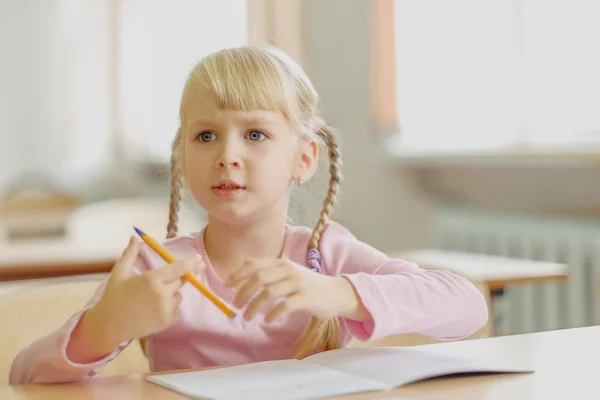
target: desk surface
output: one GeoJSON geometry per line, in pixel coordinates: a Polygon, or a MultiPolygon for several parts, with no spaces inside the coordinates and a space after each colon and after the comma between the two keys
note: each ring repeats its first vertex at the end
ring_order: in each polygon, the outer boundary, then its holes
{"type": "MultiPolygon", "coordinates": [[[[340,397],[338,398],[356,400],[402,396],[418,399],[454,400],[459,399],[499,400],[514,399],[540,400],[570,398],[576,393],[590,392],[592,398],[598,394],[598,374],[594,366],[600,358],[600,326],[531,334],[510,336],[429,345],[446,354],[474,356],[482,358],[514,362],[536,371],[532,374],[515,374],[460,377],[430,380],[412,384],[391,392],[371,393],[340,397]]],[[[185,397],[146,381],[144,374],[119,377],[95,378],[84,383],[55,385],[40,385],[0,387],[0,398],[4,400],[101,399],[157,399],[166,400],[185,399],[185,397]]]]}
{"type": "Polygon", "coordinates": [[[568,279],[568,268],[567,264],[503,257],[490,255],[438,250],[418,250],[414,251],[392,254],[396,256],[417,264],[422,268],[431,269],[446,269],[463,276],[475,282],[486,282],[492,291],[502,289],[509,284],[538,283],[546,281],[559,281],[568,279]]]}
{"type": "Polygon", "coordinates": [[[13,243],[0,245],[0,281],[49,277],[110,272],[113,265],[127,245],[127,241],[121,242],[101,240],[97,242],[69,239],[48,239],[13,243]]]}
{"type": "MultiPolygon", "coordinates": [[[[67,233],[64,238],[5,241],[0,239],[0,281],[7,281],[110,272],[113,265],[127,245],[129,238],[134,232],[132,226],[138,226],[157,240],[164,237],[168,219],[168,203],[151,198],[141,199],[117,199],[87,205],[70,216],[66,229],[67,233]]],[[[184,206],[181,210],[179,232],[195,232],[205,225],[205,221],[195,213],[184,206]]]]}

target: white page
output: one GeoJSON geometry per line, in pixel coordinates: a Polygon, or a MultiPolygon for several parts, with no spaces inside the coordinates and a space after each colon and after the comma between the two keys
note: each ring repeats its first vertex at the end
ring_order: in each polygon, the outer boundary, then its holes
{"type": "Polygon", "coordinates": [[[263,362],[231,367],[173,374],[148,376],[147,380],[197,399],[234,400],[304,400],[331,396],[386,389],[386,385],[380,382],[347,374],[319,365],[297,360],[284,360],[263,362]]]}
{"type": "Polygon", "coordinates": [[[401,347],[377,347],[365,348],[357,347],[336,350],[317,354],[309,357],[305,360],[358,376],[372,379],[386,383],[390,389],[425,379],[460,373],[495,373],[532,372],[532,370],[515,365],[508,365],[501,362],[487,361],[463,357],[443,355],[435,352],[435,349],[425,349],[401,347]]]}

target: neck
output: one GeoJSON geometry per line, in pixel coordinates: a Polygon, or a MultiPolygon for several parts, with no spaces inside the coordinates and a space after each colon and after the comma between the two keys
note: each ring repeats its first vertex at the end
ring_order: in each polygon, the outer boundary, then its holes
{"type": "Polygon", "coordinates": [[[209,216],[208,223],[204,235],[204,242],[206,251],[217,274],[223,276],[227,275],[235,268],[239,267],[245,261],[249,259],[272,258],[280,257],[285,243],[285,233],[286,217],[284,213],[278,213],[279,215],[266,216],[250,223],[238,224],[230,224],[209,216]]]}

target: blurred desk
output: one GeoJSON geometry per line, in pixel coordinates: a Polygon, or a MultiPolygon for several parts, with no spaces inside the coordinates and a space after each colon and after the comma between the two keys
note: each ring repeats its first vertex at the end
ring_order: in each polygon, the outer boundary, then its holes
{"type": "MultiPolygon", "coordinates": [[[[0,281],[7,281],[110,272],[114,263],[120,256],[127,245],[130,236],[134,234],[133,225],[138,226],[156,239],[164,238],[168,217],[168,202],[151,198],[133,198],[129,199],[117,199],[88,204],[78,209],[69,216],[65,229],[65,238],[34,239],[7,241],[0,241],[0,281]]],[[[206,223],[202,217],[182,206],[180,213],[180,232],[184,234],[199,231],[206,223]]]]}
{"type": "Polygon", "coordinates": [[[115,261],[119,258],[127,243],[120,245],[100,240],[96,243],[90,242],[84,242],[66,238],[67,239],[38,240],[4,243],[0,244],[0,281],[7,281],[87,274],[103,273],[110,272],[115,261]]]}
{"type": "MultiPolygon", "coordinates": [[[[540,284],[553,281],[565,281],[568,277],[568,266],[564,264],[532,260],[495,256],[483,254],[457,252],[438,250],[416,250],[405,252],[396,252],[389,255],[415,263],[424,269],[437,270],[448,270],[466,278],[473,282],[485,285],[489,293],[489,303],[490,313],[497,317],[501,314],[496,310],[495,303],[504,293],[505,286],[520,284],[540,284]]],[[[494,322],[495,318],[488,318],[487,328],[491,336],[495,331],[494,322]]]]}
{"type": "Polygon", "coordinates": [[[502,291],[506,286],[511,284],[542,283],[550,281],[565,281],[568,277],[568,266],[564,264],[496,256],[481,254],[457,252],[438,250],[418,250],[405,252],[396,252],[389,256],[398,257],[410,262],[414,262],[424,269],[445,269],[462,276],[474,282],[486,283],[492,294],[502,291]]]}

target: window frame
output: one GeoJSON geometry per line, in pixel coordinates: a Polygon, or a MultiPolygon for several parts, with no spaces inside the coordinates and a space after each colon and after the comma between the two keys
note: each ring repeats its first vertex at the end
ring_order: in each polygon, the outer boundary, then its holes
{"type": "Polygon", "coordinates": [[[372,0],[371,5],[371,103],[371,113],[374,133],[379,143],[377,154],[404,165],[426,166],[467,165],[500,165],[523,166],[550,164],[578,165],[597,164],[600,160],[600,140],[592,145],[580,145],[574,142],[567,141],[561,146],[548,146],[519,142],[515,142],[512,147],[487,150],[419,150],[411,149],[404,145],[400,125],[400,117],[397,110],[397,85],[398,73],[396,63],[396,9],[395,0],[372,0]]]}

